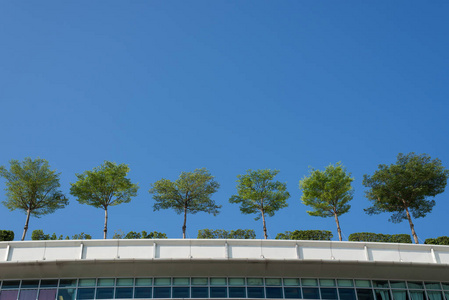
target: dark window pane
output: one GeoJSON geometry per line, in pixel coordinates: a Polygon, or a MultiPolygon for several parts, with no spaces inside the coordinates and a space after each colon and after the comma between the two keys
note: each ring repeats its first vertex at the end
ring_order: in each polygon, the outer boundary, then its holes
{"type": "Polygon", "coordinates": [[[4,290],[5,289],[18,289],[20,285],[20,281],[19,280],[15,280],[13,281],[3,281],[2,289],[4,290]]]}
{"type": "Polygon", "coordinates": [[[405,289],[407,288],[406,285],[405,281],[390,281],[390,284],[391,288],[396,288],[405,289]]]}
{"type": "Polygon", "coordinates": [[[170,298],[171,296],[171,288],[169,287],[154,287],[154,298],[170,298]]]}
{"type": "Polygon", "coordinates": [[[56,289],[42,289],[38,291],[40,292],[39,293],[38,300],[55,300],[56,296],[56,289]]]}
{"type": "Polygon", "coordinates": [[[75,294],[76,290],[74,289],[59,289],[57,299],[60,300],[74,300],[75,298],[75,294]]]}
{"type": "Polygon", "coordinates": [[[372,289],[357,289],[357,296],[358,300],[374,300],[373,292],[372,289]]]}
{"type": "Polygon", "coordinates": [[[373,286],[375,287],[382,288],[389,288],[388,281],[384,280],[374,280],[373,282],[373,286]]]}
{"type": "Polygon", "coordinates": [[[392,298],[389,290],[381,290],[377,289],[379,290],[375,290],[375,294],[376,300],[391,300],[392,298]]]}
{"type": "Polygon", "coordinates": [[[340,300],[356,300],[355,292],[354,289],[348,288],[339,288],[338,291],[340,296],[340,300]]]}
{"type": "Polygon", "coordinates": [[[22,283],[21,288],[38,288],[39,284],[39,280],[23,280],[22,283]]]}
{"type": "Polygon", "coordinates": [[[425,285],[426,289],[440,290],[441,288],[441,286],[439,282],[425,282],[425,285]]]}
{"type": "Polygon", "coordinates": [[[230,287],[229,290],[229,297],[232,298],[246,298],[246,292],[244,287],[230,287]]]}
{"type": "Polygon", "coordinates": [[[443,300],[444,298],[442,294],[442,292],[438,291],[429,291],[427,292],[428,296],[428,299],[431,300],[443,300]]]}
{"type": "Polygon", "coordinates": [[[173,287],[173,294],[172,298],[190,298],[190,288],[188,287],[173,287]]]}
{"type": "Polygon", "coordinates": [[[191,297],[194,298],[208,298],[208,288],[206,287],[192,287],[191,290],[191,297]]]}
{"type": "Polygon", "coordinates": [[[31,290],[21,290],[19,296],[19,300],[36,300],[37,296],[37,289],[33,289],[31,290]]]}
{"type": "Polygon", "coordinates": [[[0,293],[0,300],[15,300],[17,299],[18,291],[19,290],[2,290],[0,293]]]}
{"type": "Polygon", "coordinates": [[[77,280],[75,279],[61,279],[59,285],[59,287],[72,287],[76,286],[77,282],[77,280]]]}
{"type": "MultiPolygon", "coordinates": [[[[110,299],[114,298],[114,288],[97,288],[96,295],[96,299],[110,299]]],[[[59,298],[58,300],[60,300],[59,298]]]]}
{"type": "Polygon", "coordinates": [[[210,287],[210,297],[213,298],[227,298],[227,288],[225,287],[210,287]]]}
{"type": "Polygon", "coordinates": [[[404,290],[394,290],[392,291],[393,295],[393,299],[396,300],[409,300],[409,298],[407,292],[404,290]]]}
{"type": "Polygon", "coordinates": [[[80,288],[79,290],[78,288],[77,299],[94,299],[95,297],[95,288],[80,288]]]}
{"type": "Polygon", "coordinates": [[[131,287],[127,287],[125,288],[116,288],[115,294],[115,298],[120,299],[124,299],[133,298],[133,288],[131,287]]]}
{"type": "Polygon", "coordinates": [[[41,288],[48,287],[57,287],[58,283],[58,280],[56,279],[51,279],[47,280],[41,280],[40,288],[41,286],[41,288]]]}
{"type": "Polygon", "coordinates": [[[152,288],[150,287],[136,287],[135,289],[135,293],[134,298],[151,298],[152,296],[152,288]]]}
{"type": "Polygon", "coordinates": [[[265,298],[264,292],[264,288],[262,287],[248,287],[247,290],[248,294],[248,298],[265,298]]]}
{"type": "Polygon", "coordinates": [[[283,298],[282,292],[282,288],[280,287],[266,287],[266,298],[283,298]]]}
{"type": "Polygon", "coordinates": [[[303,295],[304,299],[320,299],[319,293],[319,289],[317,288],[303,288],[303,295]]]}
{"type": "Polygon", "coordinates": [[[410,296],[412,300],[425,300],[426,298],[424,292],[425,291],[410,291],[410,296]]]}
{"type": "Polygon", "coordinates": [[[284,294],[286,299],[301,299],[301,292],[300,288],[286,287],[284,289],[284,294]]]}
{"type": "Polygon", "coordinates": [[[411,289],[424,289],[423,286],[422,282],[412,282],[408,281],[407,284],[410,290],[411,289]]]}
{"type": "Polygon", "coordinates": [[[321,288],[321,299],[338,299],[337,290],[336,288],[321,288]]]}

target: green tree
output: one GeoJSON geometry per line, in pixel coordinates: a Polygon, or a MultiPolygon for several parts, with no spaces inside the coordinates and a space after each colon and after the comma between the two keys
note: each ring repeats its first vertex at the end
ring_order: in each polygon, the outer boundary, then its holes
{"type": "Polygon", "coordinates": [[[349,174],[339,161],[336,165],[330,165],[326,167],[324,171],[311,169],[309,177],[305,176],[299,183],[299,187],[303,192],[301,199],[302,203],[312,208],[312,211],[307,211],[308,214],[312,216],[327,217],[334,217],[336,222],[339,240],[342,241],[341,227],[339,221],[339,216],[349,211],[350,207],[348,202],[353,199],[353,189],[351,185],[354,178],[351,178],[351,174],[349,174]]]}
{"type": "Polygon", "coordinates": [[[265,215],[274,216],[275,212],[283,208],[288,206],[286,201],[290,196],[287,190],[286,183],[282,183],[278,181],[273,181],[274,177],[280,172],[277,170],[273,170],[265,169],[263,170],[248,170],[246,174],[242,175],[238,175],[237,186],[238,195],[233,195],[229,200],[230,203],[235,203],[240,204],[240,211],[244,214],[257,214],[256,220],[262,218],[263,224],[264,238],[268,239],[266,224],[265,215]]]}
{"type": "Polygon", "coordinates": [[[369,215],[385,212],[393,213],[390,219],[393,223],[399,223],[406,219],[408,220],[415,243],[419,243],[417,235],[414,228],[412,217],[417,218],[423,217],[430,212],[435,204],[434,200],[429,198],[434,197],[444,191],[447,181],[449,175],[449,171],[445,169],[439,159],[432,159],[426,154],[422,154],[418,155],[414,153],[405,154],[399,153],[396,164],[387,165],[381,164],[372,176],[364,175],[363,185],[370,189],[366,191],[366,197],[374,204],[365,210],[369,215]]]}
{"type": "Polygon", "coordinates": [[[182,228],[183,238],[186,238],[186,227],[187,213],[195,214],[198,212],[206,212],[215,215],[219,214],[220,205],[216,205],[215,201],[211,199],[211,195],[215,193],[219,187],[219,183],[215,181],[213,176],[205,168],[193,170],[195,172],[182,172],[180,176],[175,182],[167,179],[162,179],[154,183],[149,191],[153,198],[156,202],[153,207],[155,211],[162,209],[174,209],[177,214],[184,213],[184,222],[182,228]]]}
{"type": "Polygon", "coordinates": [[[103,208],[105,212],[104,230],[104,239],[107,239],[108,207],[130,202],[132,197],[137,195],[138,188],[137,184],[133,184],[130,179],[126,178],[127,175],[130,170],[126,164],[118,164],[106,161],[100,166],[95,168],[91,171],[86,171],[81,174],[76,174],[78,181],[71,184],[70,194],[78,198],[77,200],[79,203],[93,206],[97,208],[103,208]]]}
{"type": "Polygon", "coordinates": [[[8,209],[13,210],[18,209],[26,212],[26,220],[21,241],[24,240],[28,229],[29,221],[31,215],[38,217],[52,213],[56,210],[64,207],[68,204],[68,200],[65,196],[59,189],[60,185],[59,180],[60,173],[50,169],[48,162],[44,159],[38,159],[25,158],[23,162],[15,160],[10,160],[10,168],[9,172],[4,166],[0,167],[0,176],[7,180],[6,184],[7,200],[2,202],[8,209]]]}
{"type": "Polygon", "coordinates": [[[255,239],[256,237],[254,230],[250,229],[240,229],[228,231],[227,230],[219,229],[214,230],[208,229],[203,229],[198,231],[198,235],[197,238],[200,239],[255,239]]]}

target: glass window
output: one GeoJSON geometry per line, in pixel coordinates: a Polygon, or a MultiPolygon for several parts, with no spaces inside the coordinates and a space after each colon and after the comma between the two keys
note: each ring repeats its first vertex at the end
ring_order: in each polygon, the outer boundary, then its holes
{"type": "Polygon", "coordinates": [[[157,286],[167,286],[171,285],[171,278],[155,278],[154,281],[154,285],[157,286]]]}
{"type": "Polygon", "coordinates": [[[152,278],[137,278],[135,284],[137,286],[151,286],[152,284],[152,278]]]}
{"type": "Polygon", "coordinates": [[[0,292],[0,300],[17,300],[18,290],[3,290],[1,291],[0,292]]]}
{"type": "Polygon", "coordinates": [[[172,298],[190,298],[190,288],[188,287],[173,287],[172,298]]]}
{"type": "Polygon", "coordinates": [[[38,288],[39,286],[39,280],[22,280],[22,283],[21,288],[38,288]]]}
{"type": "Polygon", "coordinates": [[[336,286],[335,281],[334,279],[320,279],[319,282],[320,282],[320,286],[325,287],[331,287],[336,286]]]}
{"type": "Polygon", "coordinates": [[[117,287],[115,290],[115,298],[120,299],[126,299],[133,298],[133,288],[131,287],[117,287]]]}
{"type": "Polygon", "coordinates": [[[322,288],[320,289],[321,293],[321,299],[338,299],[337,290],[336,288],[322,288]]]}
{"type": "Polygon", "coordinates": [[[357,289],[357,296],[358,300],[374,300],[374,297],[372,289],[357,289]]]}
{"type": "Polygon", "coordinates": [[[376,300],[392,300],[391,295],[389,290],[381,289],[377,289],[374,291],[376,300]]]}
{"type": "Polygon", "coordinates": [[[236,286],[241,286],[245,285],[245,278],[229,278],[229,285],[236,286]]]}
{"type": "Polygon", "coordinates": [[[445,291],[444,294],[445,294],[445,298],[448,300],[449,300],[449,292],[447,291],[445,291]]]}
{"type": "Polygon", "coordinates": [[[191,290],[191,297],[194,298],[208,298],[208,287],[192,287],[191,290]]]}
{"type": "Polygon", "coordinates": [[[77,299],[94,299],[95,297],[95,288],[79,288],[78,291],[77,295],[77,299]]]}
{"type": "Polygon", "coordinates": [[[407,292],[404,290],[392,290],[393,295],[393,299],[396,300],[409,300],[409,298],[407,292]]]}
{"type": "Polygon", "coordinates": [[[20,285],[20,281],[19,280],[15,280],[13,281],[3,281],[2,289],[4,290],[7,289],[18,289],[20,285]]]}
{"type": "Polygon", "coordinates": [[[49,287],[57,287],[58,285],[58,280],[56,279],[49,279],[47,280],[41,280],[40,287],[40,288],[49,287]]]}
{"type": "Polygon", "coordinates": [[[371,283],[370,280],[355,280],[355,286],[358,287],[371,287],[371,283]]]}
{"type": "Polygon", "coordinates": [[[213,298],[227,298],[227,288],[225,287],[211,287],[210,290],[210,297],[213,298]]]}
{"type": "Polygon", "coordinates": [[[280,287],[266,287],[266,298],[283,298],[282,288],[280,287]]]}
{"type": "Polygon", "coordinates": [[[249,287],[247,288],[248,298],[265,298],[264,292],[264,288],[262,287],[249,287]]]}
{"type": "Polygon", "coordinates": [[[302,278],[301,280],[301,284],[304,286],[318,286],[318,282],[317,279],[302,278]]]}
{"type": "Polygon", "coordinates": [[[107,286],[109,287],[114,286],[115,282],[115,279],[113,278],[99,278],[98,281],[98,286],[107,286]]]}
{"type": "Polygon", "coordinates": [[[232,298],[246,298],[246,289],[243,287],[230,287],[229,290],[229,297],[232,298]]]}
{"type": "Polygon", "coordinates": [[[210,284],[213,285],[226,285],[227,283],[227,282],[226,278],[210,278],[210,284]]]}
{"type": "Polygon", "coordinates": [[[355,286],[353,284],[353,280],[351,279],[337,279],[337,283],[339,287],[351,287],[355,286]]]}
{"type": "Polygon", "coordinates": [[[389,285],[387,280],[374,280],[373,282],[373,286],[379,288],[389,288],[389,285]]]}
{"type": "Polygon", "coordinates": [[[350,288],[339,288],[338,291],[340,296],[340,300],[356,300],[355,292],[354,289],[350,288]]]}
{"type": "Polygon", "coordinates": [[[170,298],[171,296],[171,288],[169,287],[154,287],[154,292],[153,290],[154,296],[154,298],[170,298]]]}
{"type": "Polygon", "coordinates": [[[76,289],[59,289],[57,299],[60,300],[73,300],[75,299],[76,289]]]}
{"type": "Polygon", "coordinates": [[[395,288],[406,289],[406,285],[405,281],[390,281],[390,284],[391,288],[395,288]]]}
{"type": "Polygon", "coordinates": [[[152,296],[152,288],[150,287],[136,287],[135,290],[134,298],[151,298],[152,296]]]}
{"type": "Polygon", "coordinates": [[[19,300],[35,300],[37,298],[37,294],[38,290],[36,289],[31,289],[29,290],[21,290],[19,296],[19,300]]]}
{"type": "MultiPolygon", "coordinates": [[[[110,299],[114,298],[114,288],[97,288],[96,293],[96,299],[110,299]]],[[[59,298],[58,300],[60,300],[59,298]]]]}
{"type": "Polygon", "coordinates": [[[408,281],[407,284],[409,289],[424,289],[423,286],[422,282],[412,282],[408,281]]]}
{"type": "Polygon", "coordinates": [[[320,299],[319,289],[317,288],[303,288],[302,290],[304,299],[320,299]]]}
{"type": "Polygon", "coordinates": [[[429,291],[427,292],[428,298],[430,300],[443,300],[444,298],[442,294],[442,292],[438,291],[429,291]]]}
{"type": "Polygon", "coordinates": [[[208,285],[208,278],[200,278],[196,277],[191,279],[192,283],[192,285],[208,285]]]}
{"type": "Polygon", "coordinates": [[[443,290],[449,290],[449,283],[442,283],[443,290]]]}
{"type": "MultiPolygon", "coordinates": [[[[40,290],[39,291],[39,295],[38,300],[55,300],[56,298],[56,289],[42,289],[40,290]]],[[[42,287],[42,282],[41,285],[42,287]]]]}
{"type": "Polygon", "coordinates": [[[269,286],[281,286],[282,284],[282,282],[280,278],[266,278],[265,281],[266,285],[269,286]]]}
{"type": "MultiPolygon", "coordinates": [[[[439,282],[425,282],[425,285],[426,289],[437,290],[441,290],[441,287],[439,282]]],[[[23,286],[23,283],[22,284],[23,286]]]]}
{"type": "Polygon", "coordinates": [[[61,279],[59,283],[59,287],[76,287],[77,283],[77,279],[61,279]]]}
{"type": "Polygon", "coordinates": [[[134,284],[134,279],[132,278],[118,278],[116,284],[118,286],[133,286],[134,284]]]}
{"type": "Polygon", "coordinates": [[[284,278],[284,286],[299,286],[299,279],[297,278],[284,278]]]}
{"type": "Polygon", "coordinates": [[[247,285],[252,286],[263,286],[263,279],[261,278],[247,278],[247,285]]]}
{"type": "Polygon", "coordinates": [[[284,290],[284,295],[286,299],[300,299],[302,298],[301,291],[299,287],[285,287],[284,290]]]}
{"type": "Polygon", "coordinates": [[[190,284],[190,279],[188,278],[173,278],[173,285],[179,285],[177,286],[181,285],[185,286],[190,284]]]}
{"type": "Polygon", "coordinates": [[[91,287],[96,285],[96,280],[95,278],[93,279],[80,279],[78,284],[80,288],[81,287],[91,287]]]}
{"type": "Polygon", "coordinates": [[[413,300],[424,300],[426,299],[424,291],[416,290],[412,290],[408,292],[410,292],[410,298],[413,300]]]}

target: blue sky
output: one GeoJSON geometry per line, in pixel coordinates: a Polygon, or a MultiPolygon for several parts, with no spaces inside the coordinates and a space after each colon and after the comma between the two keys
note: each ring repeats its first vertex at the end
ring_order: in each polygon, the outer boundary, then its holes
{"type": "MultiPolygon", "coordinates": [[[[449,71],[449,4],[446,0],[427,3],[416,1],[121,1],[1,1],[0,9],[0,165],[8,166],[11,159],[44,157],[61,174],[61,189],[67,194],[78,173],[94,168],[106,160],[129,164],[131,170],[129,177],[140,186],[139,195],[129,203],[110,208],[109,237],[116,231],[163,231],[171,238],[181,238],[182,217],[169,210],[153,212],[153,201],[148,192],[150,184],[161,178],[176,179],[182,171],[206,167],[222,186],[212,198],[224,207],[217,217],[201,213],[188,216],[187,236],[195,238],[199,229],[255,229],[259,238],[263,236],[261,221],[254,221],[254,216],[241,214],[237,205],[227,202],[236,191],[236,176],[250,169],[279,169],[277,179],[287,183],[290,194],[289,206],[267,220],[269,238],[287,230],[304,229],[331,230],[337,238],[335,220],[308,216],[307,209],[300,201],[299,180],[307,174],[309,166],[319,169],[340,160],[354,176],[355,194],[350,212],[340,218],[344,238],[354,232],[411,233],[407,222],[396,224],[388,222],[389,215],[368,216],[362,210],[371,204],[364,196],[363,174],[372,174],[380,163],[394,163],[399,152],[427,153],[449,167],[448,85],[449,71]]],[[[27,239],[35,229],[67,235],[83,232],[102,238],[103,210],[79,204],[70,195],[70,205],[50,215],[31,219],[27,239]]],[[[437,204],[427,218],[415,220],[415,227],[420,240],[447,234],[448,191],[435,197],[437,204]]],[[[14,230],[18,240],[23,229],[26,214],[0,206],[0,229],[14,230]]],[[[0,182],[0,201],[5,199],[3,178],[0,182]]]]}

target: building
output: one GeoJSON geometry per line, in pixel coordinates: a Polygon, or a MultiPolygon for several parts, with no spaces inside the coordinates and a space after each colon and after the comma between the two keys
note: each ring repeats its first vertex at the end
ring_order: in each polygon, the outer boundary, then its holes
{"type": "Polygon", "coordinates": [[[165,239],[161,240],[91,240],[0,242],[0,300],[47,300],[156,298],[233,299],[251,298],[290,299],[391,300],[449,300],[449,246],[324,241],[244,240],[191,240],[165,239]]]}

